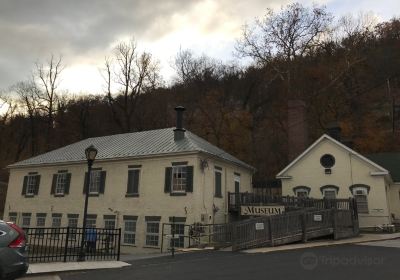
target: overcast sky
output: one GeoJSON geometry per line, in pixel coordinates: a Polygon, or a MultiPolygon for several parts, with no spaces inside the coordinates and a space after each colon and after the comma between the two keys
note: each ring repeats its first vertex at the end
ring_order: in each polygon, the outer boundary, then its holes
{"type": "MultiPolygon", "coordinates": [[[[240,36],[241,26],[247,22],[251,23],[255,17],[261,17],[267,8],[277,9],[293,1],[279,0],[34,0],[0,0],[0,89],[5,89],[19,81],[28,79],[36,61],[45,61],[52,54],[62,54],[66,68],[63,73],[60,87],[73,92],[101,93],[103,81],[99,72],[105,57],[110,55],[116,43],[134,36],[138,44],[139,49],[151,52],[160,62],[162,73],[167,82],[174,73],[170,66],[174,56],[181,49],[191,49],[197,54],[205,54],[225,61],[235,59],[232,55],[236,39],[240,36]]],[[[367,12],[371,11],[384,21],[400,14],[400,0],[320,0],[316,1],[300,0],[304,4],[321,3],[327,6],[328,11],[337,16],[349,13],[367,12]]]]}

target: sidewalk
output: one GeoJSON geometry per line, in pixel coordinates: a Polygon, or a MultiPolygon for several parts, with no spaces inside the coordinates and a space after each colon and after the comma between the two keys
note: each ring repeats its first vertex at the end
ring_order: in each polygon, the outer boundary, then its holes
{"type": "Polygon", "coordinates": [[[119,261],[87,261],[83,262],[64,262],[42,263],[36,263],[30,264],[28,270],[27,275],[49,273],[55,273],[65,271],[88,270],[96,269],[119,268],[127,266],[130,266],[130,264],[125,262],[119,261]]]}
{"type": "Polygon", "coordinates": [[[90,270],[97,269],[120,268],[132,265],[126,262],[138,260],[153,258],[157,258],[167,256],[171,253],[143,253],[141,254],[120,254],[120,261],[91,261],[79,262],[75,261],[71,262],[62,262],[40,263],[34,263],[30,264],[28,269],[27,276],[33,276],[36,274],[41,274],[63,272],[67,271],[90,270]]]}
{"type": "Polygon", "coordinates": [[[400,238],[400,233],[394,233],[392,234],[361,234],[360,236],[353,238],[338,240],[328,240],[314,241],[310,241],[306,243],[295,244],[291,244],[274,247],[267,247],[259,248],[244,250],[241,252],[246,253],[265,253],[279,251],[292,250],[317,247],[348,244],[353,244],[377,241],[396,239],[400,238]]]}

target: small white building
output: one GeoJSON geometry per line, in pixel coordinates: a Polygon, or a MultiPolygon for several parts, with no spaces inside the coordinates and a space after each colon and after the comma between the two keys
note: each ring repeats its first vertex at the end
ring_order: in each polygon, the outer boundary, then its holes
{"type": "Polygon", "coordinates": [[[360,228],[373,228],[377,226],[392,224],[400,218],[400,155],[395,153],[380,154],[372,155],[367,157],[362,155],[328,135],[324,134],[286,167],[275,177],[282,180],[282,195],[294,195],[300,197],[325,198],[346,198],[353,197],[357,200],[360,228]]]}
{"type": "MultiPolygon", "coordinates": [[[[254,168],[190,132],[178,127],[92,138],[87,139],[29,159],[8,166],[10,171],[9,184],[5,207],[5,218],[14,221],[24,227],[73,227],[82,226],[84,202],[84,183],[87,176],[87,165],[84,149],[93,144],[99,151],[93,166],[89,189],[88,226],[107,227],[122,227],[122,252],[142,248],[160,248],[161,240],[161,224],[170,222],[172,217],[176,217],[177,222],[182,224],[204,223],[223,223],[229,220],[227,193],[235,191],[245,192],[251,190],[254,168]]],[[[181,235],[186,234],[183,227],[179,229],[181,235]]]]}

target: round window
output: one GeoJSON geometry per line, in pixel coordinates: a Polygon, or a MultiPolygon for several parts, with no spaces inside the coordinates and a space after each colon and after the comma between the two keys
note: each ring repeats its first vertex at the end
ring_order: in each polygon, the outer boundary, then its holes
{"type": "Polygon", "coordinates": [[[322,156],[320,160],[321,165],[325,168],[329,168],[333,167],[335,163],[335,159],[332,155],[328,154],[326,154],[322,156]]]}

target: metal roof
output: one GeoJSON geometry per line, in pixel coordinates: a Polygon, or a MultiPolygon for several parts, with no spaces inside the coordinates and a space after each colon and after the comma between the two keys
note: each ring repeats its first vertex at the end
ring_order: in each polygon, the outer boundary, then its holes
{"type": "Polygon", "coordinates": [[[249,169],[254,169],[253,167],[238,159],[189,131],[185,131],[185,139],[174,141],[174,128],[166,128],[164,129],[152,130],[140,132],[113,135],[86,139],[63,147],[31,158],[17,162],[8,166],[8,168],[29,166],[34,165],[61,164],[77,162],[86,162],[85,153],[85,149],[90,145],[94,145],[98,150],[96,160],[107,160],[123,158],[131,158],[158,155],[193,152],[203,152],[249,169]]]}
{"type": "Polygon", "coordinates": [[[400,153],[398,152],[388,152],[386,153],[378,153],[366,155],[369,159],[384,167],[385,169],[389,170],[393,182],[400,182],[400,153]]]}

